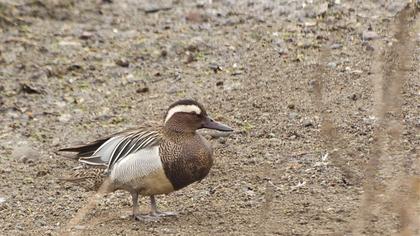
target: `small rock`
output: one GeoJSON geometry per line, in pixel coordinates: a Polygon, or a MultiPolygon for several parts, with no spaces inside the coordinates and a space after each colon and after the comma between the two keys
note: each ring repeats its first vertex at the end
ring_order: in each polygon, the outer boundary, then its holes
{"type": "Polygon", "coordinates": [[[313,121],[307,120],[305,122],[304,120],[303,126],[306,127],[313,127],[314,126],[312,122],[313,121]]]}
{"type": "Polygon", "coordinates": [[[156,4],[149,4],[147,5],[143,8],[143,9],[146,14],[155,13],[159,11],[167,11],[172,9],[172,6],[168,5],[169,6],[160,6],[156,4]]]}
{"type": "Polygon", "coordinates": [[[77,225],[73,227],[77,230],[82,230],[86,229],[86,226],[81,225],[77,225]]]}
{"type": "Polygon", "coordinates": [[[63,114],[59,117],[58,118],[59,121],[63,123],[65,123],[69,121],[71,121],[69,120],[73,117],[69,114],[68,113],[64,114],[63,114]]]}
{"type": "Polygon", "coordinates": [[[105,114],[103,115],[102,115],[95,117],[95,120],[102,121],[110,120],[116,116],[114,116],[105,114]]]}
{"type": "Polygon", "coordinates": [[[247,190],[246,189],[245,194],[250,197],[253,197],[257,194],[252,190],[247,190]]]}
{"type": "Polygon", "coordinates": [[[60,143],[60,139],[58,137],[54,137],[51,143],[52,146],[58,146],[60,143]]]}
{"type": "Polygon", "coordinates": [[[28,94],[40,94],[43,92],[39,89],[37,88],[35,88],[27,84],[23,83],[21,83],[20,86],[20,91],[28,94]]]}
{"type": "Polygon", "coordinates": [[[207,21],[207,17],[205,15],[201,14],[198,12],[193,11],[188,13],[187,13],[185,17],[186,20],[190,22],[197,23],[201,23],[207,21]]]}
{"type": "Polygon", "coordinates": [[[209,68],[213,70],[214,73],[216,73],[223,70],[222,69],[219,65],[218,65],[214,63],[211,63],[209,66],[209,68]]]}
{"type": "Polygon", "coordinates": [[[6,198],[1,196],[0,197],[0,204],[4,204],[2,203],[6,202],[6,198]]]}
{"type": "Polygon", "coordinates": [[[145,93],[149,92],[149,88],[147,87],[140,87],[142,88],[138,88],[136,91],[136,93],[145,93]]]}
{"type": "Polygon", "coordinates": [[[231,75],[233,76],[237,76],[242,74],[243,72],[240,70],[236,70],[232,72],[231,75]]]}
{"type": "Polygon", "coordinates": [[[337,63],[335,62],[330,62],[327,64],[327,68],[328,67],[333,69],[337,67],[337,63]]]}
{"type": "Polygon", "coordinates": [[[23,231],[24,229],[24,227],[20,224],[16,224],[15,226],[15,230],[16,229],[20,231],[23,231]]]}
{"type": "Polygon", "coordinates": [[[23,142],[25,143],[18,143],[12,152],[12,157],[20,162],[26,163],[30,163],[35,161],[39,159],[40,155],[40,153],[33,148],[30,144],[23,142]]]}
{"type": "Polygon", "coordinates": [[[115,61],[115,63],[119,66],[124,67],[128,67],[129,65],[129,61],[126,59],[122,58],[115,61]]]}
{"type": "Polygon", "coordinates": [[[82,69],[82,66],[77,64],[72,64],[74,65],[71,65],[67,67],[67,71],[77,71],[82,69]]]}
{"type": "Polygon", "coordinates": [[[221,87],[219,86],[223,86],[224,82],[223,84],[223,81],[217,81],[216,84],[216,86],[221,87]]]}
{"type": "Polygon", "coordinates": [[[340,49],[344,46],[343,45],[338,43],[335,43],[331,45],[330,48],[333,49],[340,49]]]}
{"type": "Polygon", "coordinates": [[[288,106],[288,109],[294,110],[292,109],[295,109],[295,105],[293,104],[288,104],[287,108],[288,106]]]}
{"type": "Polygon", "coordinates": [[[233,91],[238,90],[241,86],[242,85],[238,82],[234,82],[234,83],[225,84],[224,86],[224,90],[229,91],[233,91]]]}
{"type": "Polygon", "coordinates": [[[85,40],[92,38],[94,34],[90,32],[86,31],[85,31],[80,35],[80,39],[85,40]]]}
{"type": "Polygon", "coordinates": [[[46,224],[45,220],[40,219],[38,220],[37,220],[35,224],[39,227],[40,225],[41,227],[47,225],[47,222],[46,224]]]}
{"type": "Polygon", "coordinates": [[[370,40],[374,40],[380,38],[380,37],[376,32],[369,30],[365,31],[362,34],[362,39],[363,41],[370,40]]]}
{"type": "Polygon", "coordinates": [[[354,94],[352,94],[349,98],[354,101],[358,100],[359,96],[360,95],[354,94]]]}
{"type": "Polygon", "coordinates": [[[288,115],[289,119],[293,119],[291,120],[298,118],[299,116],[299,114],[295,112],[290,112],[288,115]]]}
{"type": "Polygon", "coordinates": [[[36,177],[42,177],[48,174],[48,171],[42,170],[41,170],[36,173],[36,177]]]}
{"type": "Polygon", "coordinates": [[[304,21],[304,26],[307,27],[313,27],[317,25],[317,22],[315,21],[306,21],[305,23],[304,21]]]}

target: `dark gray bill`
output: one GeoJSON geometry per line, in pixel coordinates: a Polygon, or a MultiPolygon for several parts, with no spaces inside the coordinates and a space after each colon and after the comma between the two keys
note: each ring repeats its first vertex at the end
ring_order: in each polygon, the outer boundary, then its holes
{"type": "Polygon", "coordinates": [[[226,132],[230,132],[234,130],[228,126],[221,123],[215,121],[209,117],[207,117],[203,124],[202,128],[205,128],[217,130],[226,132]]]}

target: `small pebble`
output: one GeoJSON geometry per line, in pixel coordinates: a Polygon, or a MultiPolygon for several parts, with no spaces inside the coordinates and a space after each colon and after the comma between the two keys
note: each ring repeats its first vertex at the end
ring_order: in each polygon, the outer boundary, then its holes
{"type": "Polygon", "coordinates": [[[89,39],[93,37],[93,33],[86,31],[85,31],[80,35],[80,39],[85,40],[89,39]]]}
{"type": "Polygon", "coordinates": [[[124,67],[128,67],[129,65],[129,61],[126,59],[122,58],[115,61],[115,63],[119,66],[124,67]]]}
{"type": "Polygon", "coordinates": [[[314,126],[312,122],[313,121],[307,120],[305,122],[304,120],[303,126],[306,127],[313,127],[314,126]]]}
{"type": "Polygon", "coordinates": [[[356,94],[352,94],[350,97],[350,99],[354,101],[358,100],[359,96],[356,94]]]}
{"type": "Polygon", "coordinates": [[[369,30],[365,31],[362,34],[362,40],[374,40],[379,38],[380,37],[376,32],[369,30]]]}
{"type": "Polygon", "coordinates": [[[77,225],[73,227],[78,230],[82,230],[86,229],[86,226],[82,225],[77,225]]]}
{"type": "Polygon", "coordinates": [[[0,204],[4,203],[5,201],[6,203],[6,198],[1,196],[0,197],[0,204]]]}
{"type": "Polygon", "coordinates": [[[344,46],[342,44],[336,43],[334,44],[333,44],[329,47],[332,49],[340,49],[344,46]]]}
{"type": "Polygon", "coordinates": [[[136,93],[145,93],[149,92],[149,88],[147,87],[140,87],[142,88],[138,88],[136,91],[136,93]]]}
{"type": "Polygon", "coordinates": [[[213,70],[214,73],[216,73],[220,71],[222,71],[222,67],[221,67],[218,65],[214,63],[211,63],[209,66],[209,68],[213,70]]]}
{"type": "Polygon", "coordinates": [[[299,117],[299,114],[295,112],[290,112],[288,115],[289,119],[295,119],[299,117]]]}
{"type": "Polygon", "coordinates": [[[327,67],[332,68],[336,68],[337,67],[337,63],[335,62],[329,62],[327,65],[327,67]]]}
{"type": "Polygon", "coordinates": [[[66,113],[67,114],[63,114],[59,117],[58,118],[59,121],[63,123],[67,123],[72,117],[71,115],[66,113]]]}

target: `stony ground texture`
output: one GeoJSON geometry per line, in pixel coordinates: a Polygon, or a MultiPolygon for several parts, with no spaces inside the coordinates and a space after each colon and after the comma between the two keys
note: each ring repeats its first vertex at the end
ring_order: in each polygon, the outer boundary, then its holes
{"type": "MultiPolygon", "coordinates": [[[[221,0],[205,1],[67,0],[0,0],[0,235],[165,235],[396,235],[420,235],[419,177],[420,113],[420,49],[419,20],[414,18],[412,11],[402,16],[398,13],[407,5],[406,1],[319,1],[265,0],[257,1],[221,0]],[[86,208],[93,193],[72,183],[62,182],[60,178],[70,176],[77,162],[55,154],[57,149],[153,121],[160,122],[167,106],[179,98],[193,98],[203,103],[213,117],[235,128],[231,136],[211,139],[215,152],[215,165],[208,177],[201,182],[157,200],[161,209],[179,212],[178,217],[162,219],[158,222],[135,222],[128,218],[131,210],[131,199],[127,192],[117,192],[100,199],[96,207],[86,208]],[[77,211],[87,213],[75,220],[77,211]]],[[[145,197],[141,202],[143,212],[148,210],[148,201],[145,197]]],[[[203,132],[210,139],[211,134],[203,132]]]]}

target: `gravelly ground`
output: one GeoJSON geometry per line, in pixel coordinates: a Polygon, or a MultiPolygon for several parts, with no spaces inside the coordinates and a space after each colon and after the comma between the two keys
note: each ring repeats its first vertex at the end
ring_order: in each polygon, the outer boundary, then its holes
{"type": "MultiPolygon", "coordinates": [[[[419,171],[420,86],[418,65],[420,37],[418,20],[399,25],[393,16],[405,6],[404,1],[259,1],[171,1],[164,2],[124,0],[108,3],[104,1],[13,1],[1,0],[0,5],[0,169],[0,235],[60,235],[79,209],[83,209],[92,193],[79,186],[59,181],[60,177],[69,176],[78,163],[54,154],[58,148],[80,142],[84,142],[150,121],[160,121],[168,104],[181,98],[190,97],[202,102],[216,119],[235,127],[236,132],[230,136],[210,140],[215,148],[215,166],[205,180],[175,193],[157,198],[161,209],[179,211],[177,218],[167,218],[157,222],[134,222],[127,218],[131,210],[131,199],[127,192],[110,193],[71,230],[74,235],[192,234],[243,235],[265,234],[270,235],[392,235],[402,231],[419,235],[419,171]]],[[[142,211],[148,211],[148,199],[142,199],[142,211]]]]}

